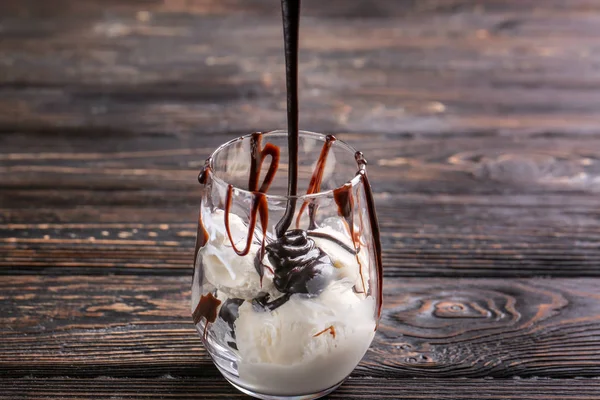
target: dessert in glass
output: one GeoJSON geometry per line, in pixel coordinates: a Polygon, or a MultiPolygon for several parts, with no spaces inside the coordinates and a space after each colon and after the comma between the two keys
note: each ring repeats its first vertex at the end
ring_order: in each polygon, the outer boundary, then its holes
{"type": "Polygon", "coordinates": [[[297,161],[288,162],[288,134],[284,130],[265,133],[254,133],[231,141],[218,148],[207,161],[199,176],[202,190],[192,287],[191,311],[194,323],[210,356],[225,378],[242,392],[262,399],[313,399],[323,396],[338,387],[357,365],[371,344],[380,317],[382,297],[381,249],[378,226],[364,158],[350,146],[332,136],[300,131],[298,136],[297,161]],[[287,196],[289,166],[297,169],[298,196],[287,196]]]}

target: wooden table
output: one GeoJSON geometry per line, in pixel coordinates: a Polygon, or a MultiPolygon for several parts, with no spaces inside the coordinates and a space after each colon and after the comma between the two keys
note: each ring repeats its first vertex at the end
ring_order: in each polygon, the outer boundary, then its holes
{"type": "MultiPolygon", "coordinates": [[[[474,399],[600,399],[600,0],[454,0],[386,1],[306,0],[303,6],[301,68],[301,128],[336,134],[368,155],[383,236],[385,275],[385,308],[380,331],[360,366],[331,398],[474,399]]],[[[188,302],[199,188],[196,177],[203,160],[218,144],[245,133],[285,127],[284,81],[279,2],[275,0],[2,0],[0,12],[0,399],[52,399],[243,398],[219,376],[191,323],[188,302]]]]}

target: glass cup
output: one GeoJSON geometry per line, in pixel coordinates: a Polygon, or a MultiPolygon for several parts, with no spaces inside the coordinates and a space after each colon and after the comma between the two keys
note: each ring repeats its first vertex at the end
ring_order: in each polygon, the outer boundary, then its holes
{"type": "Polygon", "coordinates": [[[288,148],[286,131],[275,131],[244,136],[220,146],[207,161],[199,177],[203,190],[200,209],[192,290],[191,309],[195,325],[209,354],[225,378],[242,392],[263,399],[316,399],[336,389],[359,363],[372,342],[380,315],[382,286],[379,234],[370,187],[366,174],[366,160],[349,145],[331,136],[301,131],[299,138],[298,165],[298,196],[287,197],[288,148]]]}

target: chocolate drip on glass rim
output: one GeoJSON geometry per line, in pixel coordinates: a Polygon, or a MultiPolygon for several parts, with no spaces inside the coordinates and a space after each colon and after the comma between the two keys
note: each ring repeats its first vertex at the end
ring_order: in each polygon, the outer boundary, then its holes
{"type": "Polygon", "coordinates": [[[251,152],[251,168],[249,174],[248,189],[253,195],[246,245],[243,250],[238,250],[233,241],[229,225],[229,217],[232,200],[233,188],[231,184],[228,185],[225,210],[225,226],[228,237],[234,250],[238,255],[243,256],[248,254],[253,239],[257,216],[260,215],[262,232],[262,247],[264,247],[268,221],[268,207],[265,195],[273,181],[279,164],[280,155],[280,151],[278,147],[270,143],[261,149],[262,137],[262,133],[253,133],[251,136],[250,148],[251,152]],[[258,186],[262,164],[267,156],[271,156],[271,161],[268,170],[260,188],[258,186]]]}
{"type": "Polygon", "coordinates": [[[273,181],[279,165],[280,155],[280,148],[271,143],[267,143],[262,149],[262,138],[263,134],[259,132],[256,132],[251,135],[250,143],[251,159],[251,166],[249,176],[248,190],[252,192],[257,192],[266,193],[273,181]],[[262,164],[267,156],[271,156],[271,162],[263,182],[259,189],[258,185],[262,164]]]}
{"type": "Polygon", "coordinates": [[[233,249],[238,255],[243,256],[248,255],[254,236],[255,228],[258,215],[260,218],[262,233],[261,246],[255,261],[255,266],[262,282],[265,266],[262,261],[265,253],[265,243],[267,235],[268,217],[268,206],[266,198],[266,193],[273,181],[279,165],[280,153],[280,149],[271,143],[267,143],[263,149],[261,146],[263,133],[253,133],[250,140],[251,162],[251,166],[249,174],[248,190],[252,192],[252,203],[246,242],[245,246],[243,250],[238,250],[233,240],[230,228],[229,217],[232,202],[233,192],[233,186],[229,184],[227,190],[224,222],[227,235],[233,249]],[[267,156],[271,156],[271,161],[265,177],[260,187],[258,187],[262,166],[264,161],[267,156]]]}
{"type": "MultiPolygon", "coordinates": [[[[378,282],[380,286],[383,284],[383,278],[382,251],[379,226],[375,210],[374,200],[371,186],[366,171],[367,162],[361,151],[355,152],[355,159],[359,168],[357,174],[361,178],[365,192],[366,203],[366,207],[372,232],[372,236],[374,248],[378,282]]],[[[359,271],[364,289],[365,287],[362,271],[362,266],[358,255],[360,250],[360,237],[354,233],[353,206],[352,184],[348,183],[334,190],[334,198],[338,207],[338,213],[345,219],[351,237],[356,250],[356,259],[359,265],[359,271]]],[[[377,294],[376,304],[377,314],[377,319],[376,330],[381,316],[383,300],[382,288],[380,287],[377,294]]]]}
{"type": "Polygon", "coordinates": [[[352,185],[349,183],[346,184],[334,190],[333,193],[334,199],[338,207],[338,214],[342,216],[352,242],[355,252],[354,252],[357,263],[359,267],[359,275],[360,275],[363,292],[366,289],[363,272],[362,271],[363,267],[359,257],[360,243],[359,239],[360,233],[354,231],[354,197],[352,191],[352,185]]]}
{"type": "Polygon", "coordinates": [[[375,204],[371,186],[368,178],[366,166],[367,166],[367,161],[364,157],[362,152],[358,151],[355,154],[355,158],[359,166],[358,176],[360,175],[365,188],[366,206],[369,217],[375,251],[375,255],[378,280],[380,287],[378,291],[376,305],[377,310],[376,327],[378,326],[381,315],[383,300],[383,289],[382,291],[383,279],[382,248],[380,234],[380,230],[377,216],[375,210],[375,204]]]}
{"type": "Polygon", "coordinates": [[[307,231],[307,235],[311,237],[315,237],[325,239],[330,241],[336,244],[342,248],[344,250],[353,255],[357,254],[356,250],[351,248],[347,244],[336,238],[326,233],[322,232],[310,231],[311,230],[307,231]]]}
{"type": "MultiPolygon", "coordinates": [[[[337,140],[334,135],[327,135],[325,143],[322,148],[314,170],[310,180],[306,194],[312,194],[320,192],[325,168],[329,152],[333,143],[337,140]]],[[[296,220],[296,228],[299,228],[301,215],[308,204],[309,210],[309,223],[308,230],[313,230],[317,228],[315,221],[317,208],[318,208],[317,204],[311,203],[309,204],[305,199],[298,213],[296,220]]]]}

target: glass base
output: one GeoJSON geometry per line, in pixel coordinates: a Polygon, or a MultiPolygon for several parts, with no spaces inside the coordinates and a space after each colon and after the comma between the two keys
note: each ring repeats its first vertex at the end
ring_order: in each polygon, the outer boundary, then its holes
{"type": "Polygon", "coordinates": [[[226,378],[229,383],[238,390],[243,393],[256,398],[264,400],[312,400],[321,398],[329,394],[338,388],[344,381],[341,382],[325,390],[321,391],[317,393],[302,395],[294,396],[284,396],[270,395],[258,393],[240,386],[230,380],[226,378]]]}
{"type": "Polygon", "coordinates": [[[312,400],[321,398],[329,394],[334,391],[345,382],[347,376],[339,382],[328,388],[314,393],[302,394],[295,395],[283,394],[279,395],[262,393],[253,388],[242,386],[239,382],[238,368],[233,356],[230,351],[226,351],[217,343],[202,340],[215,365],[222,375],[231,385],[244,394],[260,399],[267,400],[312,400]]]}

